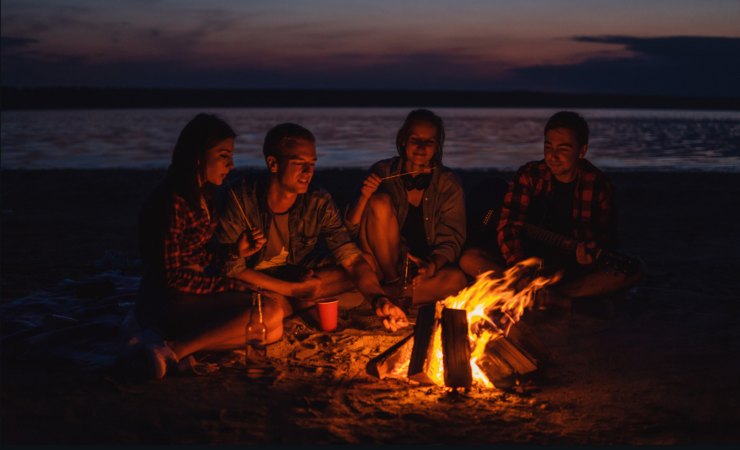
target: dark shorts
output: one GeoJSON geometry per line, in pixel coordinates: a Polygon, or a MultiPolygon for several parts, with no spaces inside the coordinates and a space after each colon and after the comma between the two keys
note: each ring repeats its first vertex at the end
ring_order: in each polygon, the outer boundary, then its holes
{"type": "Polygon", "coordinates": [[[227,292],[208,294],[190,294],[163,287],[161,283],[143,279],[138,295],[136,309],[137,319],[142,327],[153,328],[160,332],[165,339],[177,339],[186,336],[211,324],[228,320],[241,314],[251,307],[251,294],[247,292],[227,292]]]}
{"type": "Polygon", "coordinates": [[[308,257],[304,258],[300,265],[290,264],[259,270],[261,272],[271,276],[285,281],[296,282],[300,280],[307,274],[309,270],[314,270],[329,266],[337,265],[331,253],[327,252],[312,252],[308,257]]]}
{"type": "Polygon", "coordinates": [[[244,313],[251,307],[251,293],[245,292],[226,292],[210,294],[189,294],[171,290],[168,294],[167,299],[160,310],[158,325],[167,338],[180,338],[201,329],[210,324],[224,322],[244,313]]]}

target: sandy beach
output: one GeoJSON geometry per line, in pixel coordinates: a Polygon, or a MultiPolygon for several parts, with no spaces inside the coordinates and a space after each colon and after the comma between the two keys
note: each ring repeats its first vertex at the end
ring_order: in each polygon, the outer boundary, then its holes
{"type": "MultiPolygon", "coordinates": [[[[402,380],[379,380],[365,373],[366,362],[407,334],[408,330],[390,334],[381,328],[364,305],[342,312],[339,331],[327,335],[297,320],[288,324],[284,341],[273,353],[281,356],[280,375],[269,383],[249,382],[234,363],[236,355],[203,355],[218,371],[200,375],[181,375],[144,383],[122,383],[106,368],[83,366],[62,358],[45,358],[43,352],[20,351],[44,340],[7,339],[22,322],[3,317],[0,441],[4,444],[158,444],[333,443],[698,444],[740,443],[740,301],[740,241],[739,224],[740,173],[672,173],[608,172],[616,190],[621,250],[644,258],[649,272],[638,288],[615,300],[575,305],[571,313],[532,312],[524,317],[552,352],[553,361],[532,380],[509,391],[478,389],[454,396],[446,388],[414,385],[402,380]]],[[[139,275],[135,217],[145,195],[164,176],[162,171],[112,170],[1,171],[1,304],[60,286],[64,279],[83,281],[112,269],[130,281],[139,275]]],[[[314,181],[331,192],[341,207],[348,202],[363,172],[358,170],[319,170],[314,181]]],[[[467,190],[493,172],[461,171],[467,190]]],[[[121,319],[131,300],[130,288],[125,299],[113,306],[111,321],[121,319]]],[[[77,297],[91,307],[110,290],[89,293],[77,297]]],[[[87,351],[91,344],[86,341],[79,352],[87,351]]],[[[29,315],[49,313],[29,309],[29,315]]],[[[507,182],[512,173],[499,173],[507,182]]],[[[20,318],[17,305],[12,319],[20,318]]],[[[83,314],[73,319],[85,323],[83,314]]]]}

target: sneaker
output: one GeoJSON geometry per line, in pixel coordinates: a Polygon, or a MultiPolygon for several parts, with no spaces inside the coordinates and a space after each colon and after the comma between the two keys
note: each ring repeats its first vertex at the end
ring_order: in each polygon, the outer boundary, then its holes
{"type": "Polygon", "coordinates": [[[179,361],[176,355],[166,342],[163,342],[158,344],[149,344],[146,348],[148,358],[151,365],[152,373],[152,377],[155,379],[162,379],[166,374],[168,367],[176,367],[179,361]]]}

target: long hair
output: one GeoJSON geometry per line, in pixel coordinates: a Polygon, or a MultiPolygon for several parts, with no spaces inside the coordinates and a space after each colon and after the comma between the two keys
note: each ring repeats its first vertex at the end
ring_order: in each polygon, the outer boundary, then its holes
{"type": "Polygon", "coordinates": [[[396,137],[396,147],[398,152],[402,159],[405,159],[405,148],[413,126],[420,123],[425,123],[433,126],[437,129],[436,140],[436,150],[432,160],[435,166],[441,164],[445,134],[443,120],[437,115],[431,111],[426,109],[418,109],[410,112],[401,127],[398,131],[396,137]]]}
{"type": "Polygon", "coordinates": [[[206,156],[207,150],[223,140],[236,137],[234,130],[223,119],[211,114],[201,113],[196,116],[184,127],[179,136],[173,151],[171,163],[167,171],[166,183],[174,193],[184,198],[195,211],[199,211],[200,194],[199,177],[205,180],[206,162],[206,156]]]}

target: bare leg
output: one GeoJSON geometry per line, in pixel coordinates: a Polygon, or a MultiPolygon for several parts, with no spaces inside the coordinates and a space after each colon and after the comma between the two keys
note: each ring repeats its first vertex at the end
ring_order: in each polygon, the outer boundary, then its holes
{"type": "Polygon", "coordinates": [[[372,255],[376,263],[383,281],[389,281],[398,279],[399,275],[397,270],[401,243],[399,226],[396,217],[396,212],[389,195],[383,192],[376,192],[369,200],[361,222],[360,235],[360,243],[363,251],[372,255]]]}
{"type": "Polygon", "coordinates": [[[497,274],[501,274],[504,270],[501,266],[494,262],[494,258],[490,252],[477,248],[469,248],[464,250],[459,262],[459,266],[465,274],[471,277],[476,277],[482,273],[488,271],[493,271],[497,274]]]}
{"type": "Polygon", "coordinates": [[[315,275],[322,280],[319,290],[314,296],[314,300],[333,296],[355,288],[355,285],[346,270],[340,266],[326,266],[315,270],[315,275]]]}
{"type": "Polygon", "coordinates": [[[355,286],[345,269],[339,266],[326,266],[315,270],[314,273],[321,281],[319,289],[313,297],[300,299],[280,296],[284,311],[286,311],[285,318],[293,314],[300,314],[305,318],[315,323],[318,323],[318,313],[317,309],[312,307],[319,299],[331,297],[355,288],[355,286]]]}
{"type": "Polygon", "coordinates": [[[418,286],[414,287],[413,296],[413,304],[416,305],[424,304],[443,299],[451,295],[455,295],[467,285],[467,279],[464,273],[458,268],[453,266],[447,265],[437,272],[434,277],[423,279],[418,286]]]}
{"type": "MultiPolygon", "coordinates": [[[[245,344],[245,329],[250,317],[250,308],[246,308],[243,312],[235,316],[212,322],[200,330],[182,339],[167,342],[179,360],[200,350],[224,350],[240,348],[245,344]]],[[[263,304],[263,318],[267,331],[267,343],[272,343],[277,341],[282,337],[283,329],[282,321],[283,317],[283,310],[275,301],[265,300],[263,304]]]]}

